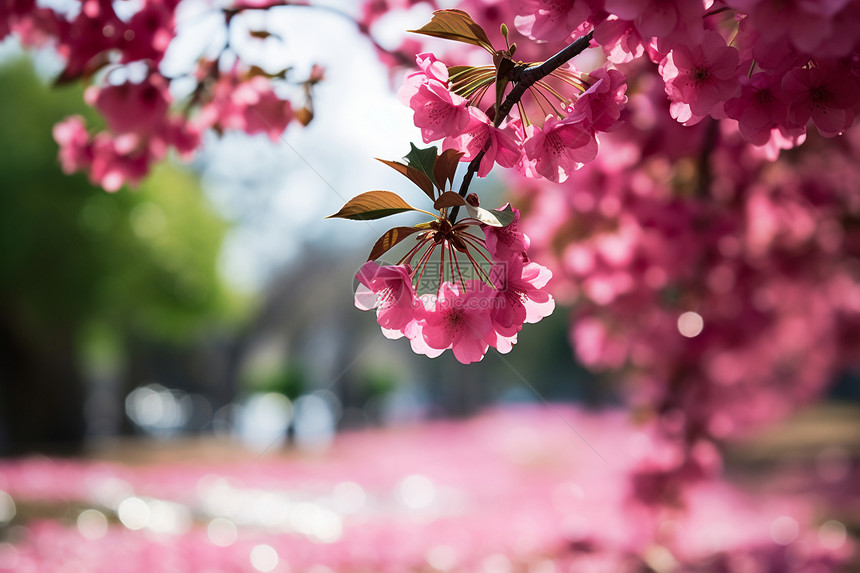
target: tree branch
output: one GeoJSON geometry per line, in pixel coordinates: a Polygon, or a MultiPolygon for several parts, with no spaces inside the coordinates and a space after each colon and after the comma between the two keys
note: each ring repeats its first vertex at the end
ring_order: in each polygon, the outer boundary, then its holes
{"type": "MultiPolygon", "coordinates": [[[[590,32],[586,35],[579,38],[542,63],[529,66],[523,65],[516,66],[512,72],[514,86],[500,106],[496,111],[493,123],[494,127],[499,127],[513,108],[532,85],[550,74],[574,57],[578,55],[588,48],[594,33],[590,32]]],[[[489,140],[484,148],[470,162],[458,192],[463,198],[468,193],[468,189],[474,176],[477,172],[488,147],[489,140]]],[[[449,217],[450,222],[455,223],[460,206],[454,206],[449,217]]]]}
{"type": "Polygon", "coordinates": [[[515,84],[496,114],[494,124],[497,128],[529,88],[538,81],[549,75],[568,61],[581,53],[588,47],[593,36],[593,31],[576,40],[551,57],[543,63],[530,66],[518,66],[514,68],[512,80],[515,84]]]}

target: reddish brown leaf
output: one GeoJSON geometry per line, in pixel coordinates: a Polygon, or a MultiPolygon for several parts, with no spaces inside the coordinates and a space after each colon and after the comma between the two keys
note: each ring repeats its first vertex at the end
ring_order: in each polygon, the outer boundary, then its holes
{"type": "Polygon", "coordinates": [[[303,107],[294,111],[294,117],[301,125],[306,126],[311,122],[314,116],[313,111],[307,107],[303,107]]]}
{"type": "Polygon", "coordinates": [[[418,30],[409,30],[411,32],[458,41],[478,46],[486,50],[491,54],[495,52],[485,32],[465,11],[451,9],[435,11],[430,22],[418,30]]]}
{"type": "Polygon", "coordinates": [[[440,154],[436,160],[433,169],[435,182],[440,191],[444,191],[446,187],[446,181],[453,183],[454,176],[458,165],[464,153],[451,149],[447,149],[440,154]]]}
{"type": "Polygon", "coordinates": [[[434,199],[433,184],[427,175],[415,168],[399,162],[376,158],[381,162],[393,168],[411,180],[415,184],[432,200],[434,199]]]}
{"type": "Polygon", "coordinates": [[[455,206],[463,206],[467,204],[464,198],[457,193],[452,191],[444,192],[434,204],[434,208],[438,209],[455,206]]]}
{"type": "Polygon", "coordinates": [[[369,261],[377,259],[397,244],[411,235],[422,230],[414,227],[395,227],[385,232],[377,241],[374,245],[367,259],[369,261]]]}
{"type": "Polygon", "coordinates": [[[343,218],[357,220],[364,220],[377,219],[405,211],[416,210],[397,195],[388,191],[378,190],[363,193],[348,201],[341,210],[326,218],[343,218]]]}

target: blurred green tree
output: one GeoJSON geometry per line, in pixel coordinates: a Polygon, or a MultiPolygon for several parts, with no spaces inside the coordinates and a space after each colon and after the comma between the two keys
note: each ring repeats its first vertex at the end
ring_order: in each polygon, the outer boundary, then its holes
{"type": "Polygon", "coordinates": [[[72,113],[85,115],[92,126],[99,120],[82,105],[79,88],[49,89],[36,75],[29,61],[17,61],[0,68],[0,213],[0,449],[11,453],[41,448],[79,445],[85,433],[84,405],[86,388],[81,359],[121,353],[127,339],[140,339],[179,344],[192,340],[213,324],[233,319],[237,305],[218,277],[216,260],[226,225],[207,205],[194,174],[163,165],[135,191],[110,194],[91,185],[81,173],[70,177],[61,172],[51,131],[53,124],[72,113]]]}

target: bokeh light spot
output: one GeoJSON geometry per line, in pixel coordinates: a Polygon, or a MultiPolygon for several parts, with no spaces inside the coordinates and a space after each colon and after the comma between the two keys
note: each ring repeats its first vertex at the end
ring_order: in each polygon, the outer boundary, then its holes
{"type": "Polygon", "coordinates": [[[398,490],[399,496],[404,505],[411,509],[421,509],[430,505],[433,501],[435,497],[435,487],[432,481],[425,476],[416,474],[408,476],[401,481],[398,490]]]}
{"type": "Polygon", "coordinates": [[[0,490],[0,524],[5,524],[13,519],[17,512],[16,506],[14,500],[7,492],[0,490]]]}
{"type": "Polygon", "coordinates": [[[348,481],[344,481],[335,486],[332,493],[332,501],[336,510],[344,514],[350,514],[355,513],[362,509],[366,502],[366,494],[363,488],[358,484],[348,481]]]}
{"type": "Polygon", "coordinates": [[[108,528],[108,521],[105,515],[100,511],[93,509],[86,509],[79,514],[76,523],[78,530],[83,537],[90,540],[100,539],[106,535],[108,528]]]}
{"type": "Polygon", "coordinates": [[[847,542],[847,531],[846,527],[842,522],[834,520],[830,520],[819,526],[818,534],[821,545],[827,549],[834,550],[841,548],[847,542]]]}
{"type": "Polygon", "coordinates": [[[251,550],[250,557],[251,564],[255,569],[264,573],[270,572],[278,566],[279,558],[277,551],[269,545],[261,544],[256,546],[251,550]]]}
{"type": "Polygon", "coordinates": [[[692,338],[697,336],[702,332],[704,325],[703,318],[697,312],[687,311],[680,315],[677,322],[678,331],[684,336],[688,338],[692,338]]]}
{"type": "Polygon", "coordinates": [[[799,525],[797,521],[791,517],[787,516],[780,516],[771,523],[770,530],[771,539],[776,543],[780,545],[789,545],[796,539],[799,533],[799,525]]]}
{"type": "Polygon", "coordinates": [[[445,545],[438,545],[428,549],[426,556],[427,563],[433,568],[440,571],[447,571],[453,569],[457,562],[457,557],[456,552],[452,547],[445,545]]]}
{"type": "Polygon", "coordinates": [[[225,547],[229,546],[237,540],[238,532],[236,525],[231,521],[225,518],[218,517],[211,520],[207,527],[207,532],[210,542],[216,546],[225,547]]]}
{"type": "Polygon", "coordinates": [[[153,239],[161,235],[166,228],[167,224],[166,218],[162,209],[158,205],[148,202],[139,205],[134,208],[130,215],[131,226],[135,234],[142,239],[153,239]]]}
{"type": "Polygon", "coordinates": [[[144,500],[136,497],[129,497],[121,502],[117,510],[117,514],[120,521],[127,528],[133,530],[140,530],[147,526],[150,520],[151,515],[150,508],[144,500]]]}

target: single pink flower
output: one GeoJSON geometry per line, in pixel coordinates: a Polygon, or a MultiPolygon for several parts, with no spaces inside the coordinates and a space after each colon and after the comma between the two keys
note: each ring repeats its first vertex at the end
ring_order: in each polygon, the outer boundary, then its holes
{"type": "Polygon", "coordinates": [[[792,69],[783,80],[783,88],[789,101],[788,118],[791,123],[802,128],[811,118],[821,134],[827,136],[835,136],[851,126],[855,117],[851,108],[860,100],[860,82],[846,70],[834,65],[827,65],[817,67],[792,69]]]}
{"type": "Polygon", "coordinates": [[[547,268],[533,262],[524,263],[521,257],[516,257],[498,263],[493,269],[492,278],[497,290],[497,304],[493,305],[491,314],[494,330],[505,337],[519,332],[524,322],[535,323],[554,312],[555,304],[551,296],[543,289],[553,275],[547,268]]]}
{"type": "Polygon", "coordinates": [[[191,159],[195,151],[201,146],[201,132],[191,123],[186,121],[181,117],[177,117],[171,119],[167,127],[162,133],[165,145],[173,145],[180,158],[186,161],[191,159]]]}
{"type": "MultiPolygon", "coordinates": [[[[429,347],[436,349],[444,349],[451,348],[458,361],[464,364],[480,361],[488,349],[488,343],[484,340],[491,329],[490,313],[491,289],[469,290],[461,294],[458,286],[445,281],[442,285],[434,310],[426,315],[422,330],[422,336],[429,347]]],[[[476,281],[470,281],[469,285],[474,289],[476,281]]]]}
{"type": "Polygon", "coordinates": [[[125,24],[116,16],[110,3],[101,3],[90,0],[81,3],[81,10],[70,23],[63,20],[59,23],[57,36],[57,51],[66,61],[66,65],[59,78],[65,80],[74,80],[85,74],[94,61],[107,51],[116,47],[120,37],[117,33],[123,30],[125,24]],[[107,36],[105,30],[116,32],[107,36]]]}
{"type": "Polygon", "coordinates": [[[447,87],[449,79],[447,67],[443,62],[439,60],[431,53],[421,53],[416,56],[416,60],[419,70],[411,73],[405,77],[403,86],[398,91],[398,99],[405,105],[409,106],[412,98],[421,86],[431,82],[437,82],[447,87]]]}
{"type": "Polygon", "coordinates": [[[234,73],[221,75],[213,91],[212,99],[202,109],[195,123],[198,129],[211,127],[221,131],[230,130],[239,130],[250,134],[265,133],[274,141],[278,140],[281,134],[295,117],[290,102],[280,99],[272,90],[271,82],[261,76],[255,76],[245,80],[234,73]]]}
{"type": "MultiPolygon", "coordinates": [[[[485,243],[488,251],[494,261],[506,261],[511,258],[516,257],[523,259],[530,244],[529,237],[519,230],[520,211],[513,207],[514,219],[510,224],[503,227],[495,227],[487,225],[482,226],[485,236],[485,243]]],[[[498,210],[503,210],[509,205],[505,204],[498,210]]]]}
{"type": "Polygon", "coordinates": [[[99,185],[108,191],[115,191],[121,188],[126,183],[135,184],[141,181],[148,173],[150,164],[155,158],[150,154],[147,143],[135,134],[126,134],[115,137],[105,131],[95,137],[93,141],[93,159],[89,176],[91,183],[99,185]]]}
{"type": "Polygon", "coordinates": [[[53,136],[59,147],[59,160],[64,173],[68,174],[91,167],[93,159],[93,150],[89,135],[86,128],[86,120],[81,116],[72,116],[55,125],[53,129],[53,136]]]}
{"type": "Polygon", "coordinates": [[[514,24],[517,31],[533,40],[551,42],[566,40],[591,14],[591,10],[587,3],[581,0],[521,0],[518,13],[514,20],[514,24]]]}
{"type": "Polygon", "coordinates": [[[706,32],[700,45],[679,45],[670,51],[660,66],[660,72],[666,84],[665,90],[672,104],[679,104],[672,107],[673,115],[679,122],[689,125],[697,122],[710,113],[723,101],[732,97],[738,90],[738,69],[739,54],[736,48],[727,46],[724,39],[715,32],[706,32]]]}
{"type": "Polygon", "coordinates": [[[608,131],[617,126],[622,109],[627,101],[626,93],[627,89],[626,76],[618,70],[605,68],[599,68],[588,75],[590,84],[589,88],[580,95],[570,111],[574,121],[582,121],[584,125],[595,131],[608,131]]]}
{"type": "Polygon", "coordinates": [[[503,167],[514,167],[520,161],[522,154],[519,143],[520,136],[519,125],[519,120],[509,121],[504,128],[496,128],[482,111],[470,105],[468,109],[470,120],[466,128],[458,135],[453,135],[446,138],[443,143],[443,148],[456,150],[464,153],[461,161],[470,161],[482,150],[486,148],[485,154],[482,160],[477,173],[478,177],[485,177],[496,163],[503,167]]]}
{"type": "Polygon", "coordinates": [[[702,2],[683,0],[605,0],[605,10],[623,20],[632,21],[643,38],[665,38],[677,31],[681,31],[691,28],[702,27],[701,21],[704,11],[702,2]]]}
{"type": "Polygon", "coordinates": [[[594,40],[601,46],[607,59],[614,64],[627,63],[642,56],[645,50],[643,39],[632,22],[620,19],[614,15],[609,17],[595,27],[594,40]]]}
{"type": "Polygon", "coordinates": [[[140,83],[127,82],[116,85],[107,85],[101,88],[93,86],[88,88],[85,99],[99,111],[105,119],[111,131],[118,134],[131,132],[140,133],[152,133],[164,127],[171,99],[167,83],[161,75],[153,73],[140,83]]]}
{"type": "Polygon", "coordinates": [[[258,89],[247,106],[243,109],[244,123],[243,131],[249,134],[265,133],[272,141],[277,142],[291,121],[296,117],[290,101],[281,99],[267,85],[266,89],[258,89]]]}
{"type": "Polygon", "coordinates": [[[523,169],[527,177],[534,177],[538,174],[551,181],[560,183],[566,181],[571,173],[597,157],[598,143],[593,133],[588,130],[578,121],[569,117],[559,121],[554,115],[548,115],[542,129],[532,124],[527,129],[527,137],[524,144],[524,149],[527,160],[523,162],[523,169]]]}
{"type": "Polygon", "coordinates": [[[740,131],[744,138],[756,145],[764,145],[770,138],[772,129],[786,122],[788,105],[784,98],[780,84],[783,78],[761,73],[757,73],[747,80],[741,77],[742,91],[740,95],[727,101],[725,105],[725,111],[728,116],[738,121],[740,131]]]}
{"type": "Polygon", "coordinates": [[[433,53],[425,52],[416,55],[416,62],[426,78],[435,80],[447,86],[449,79],[448,69],[445,63],[437,59],[433,53]]]}
{"type": "Polygon", "coordinates": [[[359,270],[355,277],[359,283],[355,295],[355,306],[362,310],[377,309],[377,322],[385,330],[403,331],[408,324],[420,316],[423,306],[417,297],[412,284],[411,269],[405,265],[383,266],[369,260],[359,270]]]}
{"type": "Polygon", "coordinates": [[[122,62],[128,62],[150,60],[157,64],[162,60],[169,44],[175,35],[175,10],[178,3],[174,0],[163,2],[149,0],[144,3],[143,7],[132,16],[124,30],[116,30],[118,47],[122,55],[122,62]]]}
{"type": "Polygon", "coordinates": [[[409,100],[409,105],[414,111],[414,124],[421,129],[423,141],[427,143],[450,136],[456,136],[462,133],[469,125],[470,117],[466,99],[449,91],[445,85],[435,80],[431,80],[419,86],[416,92],[409,100]]]}

